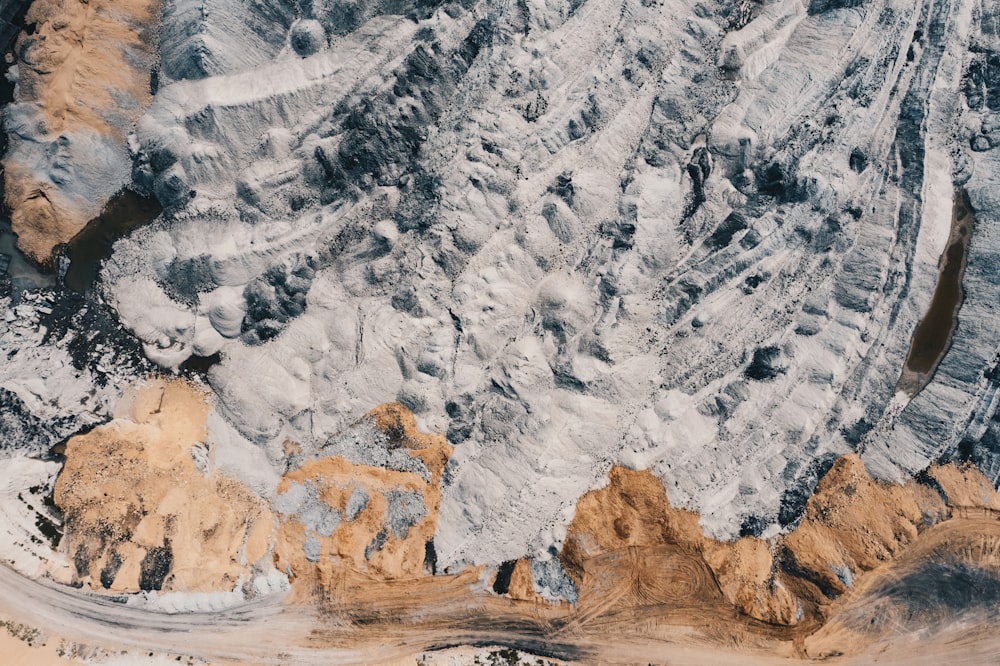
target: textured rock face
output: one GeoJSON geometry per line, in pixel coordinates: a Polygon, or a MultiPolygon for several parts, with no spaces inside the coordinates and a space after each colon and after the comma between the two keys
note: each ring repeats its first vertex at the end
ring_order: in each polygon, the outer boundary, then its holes
{"type": "MultiPolygon", "coordinates": [[[[316,567],[334,552],[357,561],[365,552],[333,543],[352,520],[376,515],[363,549],[377,554],[436,515],[433,540],[440,569],[521,561],[509,573],[516,589],[563,589],[551,554],[561,550],[579,498],[602,483],[614,465],[649,471],[710,538],[738,540],[730,559],[756,572],[766,555],[750,540],[809,526],[807,501],[836,460],[850,453],[877,479],[905,479],[937,463],[975,463],[993,484],[999,477],[996,227],[1000,170],[995,6],[974,2],[702,2],[458,3],[163,3],[152,102],[137,72],[151,75],[148,6],[66,5],[66,22],[41,20],[62,5],[37,4],[38,24],[18,65],[20,103],[8,108],[8,196],[29,206],[57,206],[57,195],[28,200],[42,144],[71,151],[75,134],[17,120],[65,107],[65,122],[90,128],[115,149],[65,163],[100,166],[102,188],[128,180],[164,205],[161,219],[119,241],[101,274],[100,294],[153,363],[175,370],[194,357],[216,359],[206,377],[217,399],[213,443],[256,456],[257,469],[239,473],[269,493],[279,476],[309,467],[283,450],[290,440],[308,457],[325,455],[337,480],[371,466],[427,484],[438,473],[403,451],[340,438],[372,406],[398,400],[426,430],[444,433],[454,450],[440,474],[440,507],[420,485],[325,487],[307,473],[293,481],[306,505],[326,495],[327,509],[301,520],[300,505],[288,506],[296,556],[316,567]],[[80,22],[135,51],[110,83],[129,93],[120,118],[107,113],[108,92],[57,96],[62,68],[30,70],[31,61],[80,22]],[[917,325],[929,310],[949,245],[956,192],[972,212],[959,309],[943,353],[919,391],[900,380],[917,325]],[[139,115],[127,155],[124,134],[139,115]]],[[[82,415],[68,398],[47,408],[49,393],[80,394],[17,378],[34,353],[12,360],[0,383],[46,424],[22,418],[54,441],[73,425],[108,417],[108,401],[82,415]]],[[[878,534],[912,533],[923,505],[914,498],[878,534]]],[[[744,598],[722,591],[756,614],[789,617],[787,600],[744,598]]],[[[803,566],[818,588],[837,590],[843,574],[803,566]]],[[[83,73],[121,61],[114,49],[87,59],[83,73]]],[[[81,185],[98,208],[104,190],[67,177],[59,192],[81,185]]],[[[46,212],[21,218],[50,241],[46,212]]],[[[835,567],[868,566],[850,547],[835,567]]]]}
{"type": "MultiPolygon", "coordinates": [[[[9,60],[13,100],[3,108],[5,201],[26,258],[54,269],[45,289],[29,292],[25,257],[15,257],[0,284],[0,556],[22,573],[126,597],[127,605],[23,581],[0,567],[0,611],[26,598],[41,618],[67,617],[118,632],[124,625],[158,645],[201,636],[203,658],[247,662],[395,661],[406,650],[462,641],[536,647],[582,663],[655,661],[727,647],[764,658],[893,655],[909,637],[953,648],[952,631],[990,633],[1000,609],[1000,317],[1000,3],[977,0],[672,0],[438,1],[434,0],[35,0],[9,60]],[[152,622],[148,611],[227,611],[152,622]]],[[[0,264],[6,271],[13,238],[0,218],[0,264]]]]}
{"type": "Polygon", "coordinates": [[[652,471],[714,538],[772,534],[797,522],[817,480],[836,457],[853,451],[881,479],[910,475],[939,460],[975,461],[995,480],[993,436],[996,275],[992,218],[998,209],[991,43],[997,17],[975,3],[775,3],[742,11],[728,3],[590,2],[574,5],[368,7],[312,6],[298,10],[257,3],[237,11],[220,2],[199,18],[182,2],[164,8],[163,35],[187,34],[191,20],[204,28],[195,41],[167,39],[159,88],[136,133],[135,179],[167,208],[161,222],[118,243],[103,275],[105,295],[154,361],[174,368],[191,355],[222,357],[208,375],[225,417],[242,436],[274,452],[288,438],[313,451],[372,406],[397,399],[457,447],[444,480],[436,543],[442,566],[544,558],[561,543],[577,497],[599,483],[613,463],[652,471]],[[967,252],[963,302],[948,350],[928,384],[914,397],[895,393],[914,330],[929,306],[950,231],[955,184],[965,186],[976,220],[967,252]]]}
{"type": "Polygon", "coordinates": [[[49,263],[53,248],[72,239],[89,220],[97,216],[109,198],[130,181],[131,160],[126,147],[126,136],[151,100],[150,74],[155,58],[155,37],[159,3],[154,0],[131,0],[124,2],[42,0],[31,4],[26,20],[33,30],[23,32],[16,45],[16,64],[10,75],[16,83],[14,101],[3,111],[9,144],[4,160],[5,198],[20,248],[37,262],[49,263]]]}

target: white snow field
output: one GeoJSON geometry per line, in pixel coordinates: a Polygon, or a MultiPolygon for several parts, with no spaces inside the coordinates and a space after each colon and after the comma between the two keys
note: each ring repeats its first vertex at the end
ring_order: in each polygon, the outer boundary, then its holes
{"type": "MultiPolygon", "coordinates": [[[[1000,55],[997,6],[977,0],[827,0],[759,2],[612,0],[422,3],[165,1],[160,29],[161,55],[153,101],[130,137],[133,187],[155,195],[165,210],[155,222],[118,241],[100,276],[99,293],[151,360],[169,371],[194,356],[221,358],[206,374],[217,401],[209,434],[217,463],[266,496],[273,492],[289,439],[311,453],[379,403],[398,400],[416,413],[422,429],[446,433],[456,450],[447,468],[435,545],[441,569],[541,556],[558,550],[578,497],[603,483],[612,464],[652,470],[664,481],[672,503],[697,510],[710,536],[772,535],[796,521],[818,478],[839,454],[858,450],[874,475],[901,479],[939,460],[971,460],[995,481],[1000,475],[998,344],[1000,340],[1000,55]],[[949,236],[956,187],[966,190],[976,217],[964,279],[964,299],[950,345],[931,381],[914,397],[896,390],[913,332],[930,303],[949,236]]],[[[0,386],[16,393],[34,414],[80,419],[94,401],[68,404],[78,385],[53,371],[31,386],[32,355],[22,351],[0,371],[0,386]]]]}

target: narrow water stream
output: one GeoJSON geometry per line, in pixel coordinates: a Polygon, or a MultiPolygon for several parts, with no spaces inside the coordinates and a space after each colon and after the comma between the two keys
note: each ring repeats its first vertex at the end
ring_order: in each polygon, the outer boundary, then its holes
{"type": "Polygon", "coordinates": [[[964,188],[956,188],[954,192],[951,230],[946,248],[943,255],[937,284],[928,310],[915,329],[903,371],[897,385],[897,390],[903,390],[913,397],[928,384],[950,345],[964,297],[962,282],[967,259],[967,253],[975,222],[974,214],[968,194],[964,188]]]}

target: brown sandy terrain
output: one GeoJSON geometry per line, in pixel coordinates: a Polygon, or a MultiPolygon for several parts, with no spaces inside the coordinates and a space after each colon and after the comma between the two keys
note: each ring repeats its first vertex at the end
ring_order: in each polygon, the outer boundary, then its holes
{"type": "MultiPolygon", "coordinates": [[[[419,433],[411,414],[397,404],[384,405],[366,415],[394,449],[422,462],[430,476],[356,464],[335,456],[305,457],[293,443],[286,448],[296,463],[283,477],[275,503],[278,531],[269,510],[236,481],[197,471],[190,449],[205,438],[205,394],[183,381],[155,381],[137,392],[116,421],[70,440],[54,498],[66,513],[66,545],[78,565],[74,579],[90,587],[132,592],[141,587],[152,551],[168,547],[172,560],[161,573],[163,590],[223,590],[273,549],[274,562],[293,579],[293,604],[266,609],[265,618],[284,617],[302,632],[293,642],[304,664],[320,654],[360,655],[358,663],[405,663],[423,650],[460,645],[510,645],[545,656],[583,663],[707,663],[799,663],[815,659],[850,660],[878,653],[882,659],[909,654],[900,641],[917,633],[946,647],[957,620],[975,618],[978,626],[991,626],[1000,616],[1000,496],[974,467],[934,466],[904,485],[871,480],[857,456],[843,456],[822,478],[797,528],[778,538],[718,542],[704,536],[695,513],[671,506],[662,483],[649,472],[613,467],[606,486],[581,496],[560,558],[579,591],[578,603],[546,603],[535,591],[528,560],[514,564],[506,594],[489,592],[482,567],[468,567],[456,573],[432,575],[427,548],[436,528],[441,476],[452,449],[442,436],[419,433]],[[393,492],[418,493],[425,506],[402,535],[392,532],[389,498],[393,492]],[[296,485],[311,488],[308,501],[295,510],[277,508],[296,485]],[[341,517],[324,529],[316,506],[341,517]],[[359,487],[365,491],[364,504],[351,499],[359,487]],[[305,544],[311,538],[319,547],[311,554],[305,544]]],[[[264,644],[240,663],[275,663],[264,644]]],[[[203,659],[233,658],[229,648],[195,654],[203,659]]]]}
{"type": "Polygon", "coordinates": [[[41,634],[38,629],[9,620],[0,620],[0,653],[3,657],[4,663],[13,666],[71,666],[83,663],[67,656],[59,640],[53,640],[41,634]]]}
{"type": "Polygon", "coordinates": [[[586,596],[610,574],[605,563],[612,553],[627,551],[633,561],[645,562],[647,557],[638,553],[648,551],[652,567],[669,561],[669,566],[656,574],[655,582],[637,583],[636,595],[657,597],[657,590],[645,588],[654,583],[670,598],[682,597],[689,605],[697,605],[700,598],[731,602],[752,617],[784,624],[795,624],[797,606],[774,572],[772,552],[765,542],[747,537],[731,543],[716,542],[704,536],[696,513],[670,507],[662,482],[646,470],[638,472],[616,467],[611,470],[609,486],[587,494],[578,501],[576,516],[568,531],[562,557],[568,572],[578,583],[586,596]],[[591,562],[597,563],[600,575],[590,572],[591,562]]]}
{"type": "Polygon", "coordinates": [[[524,601],[531,601],[542,602],[541,597],[535,592],[530,569],[530,563],[526,560],[517,560],[517,562],[512,573],[507,593],[512,599],[524,601]]]}
{"type": "Polygon", "coordinates": [[[218,474],[208,475],[196,468],[191,449],[204,440],[208,406],[204,393],[184,381],[155,380],[137,391],[119,419],[69,440],[66,449],[66,463],[55,484],[54,500],[65,516],[63,545],[76,565],[73,580],[93,588],[124,592],[155,589],[194,591],[232,590],[253,564],[268,554],[273,539],[274,521],[270,510],[238,481],[218,474]]]}
{"type": "Polygon", "coordinates": [[[323,457],[309,460],[284,476],[278,490],[279,495],[288,492],[293,484],[308,484],[315,489],[325,506],[346,516],[351,494],[362,492],[366,498],[364,506],[353,519],[341,521],[329,535],[313,534],[319,545],[319,554],[310,562],[303,545],[310,535],[302,521],[294,513],[281,518],[275,557],[277,568],[291,573],[295,590],[306,596],[316,593],[326,597],[355,577],[391,580],[431,575],[425,566],[427,544],[433,540],[440,501],[440,480],[452,449],[443,436],[423,434],[417,430],[413,415],[396,402],[375,408],[366,418],[374,419],[375,427],[387,435],[391,446],[421,460],[431,475],[427,482],[417,473],[353,464],[339,457],[323,457]],[[425,515],[401,535],[386,527],[389,498],[393,493],[419,493],[426,511],[425,515]]]}
{"type": "MultiPolygon", "coordinates": [[[[523,648],[584,663],[634,663],[665,660],[675,663],[792,663],[840,655],[869,654],[875,642],[899,639],[900,623],[876,620],[879,630],[845,633],[841,625],[859,626],[850,616],[873,605],[865,591],[881,585],[879,594],[901,615],[909,594],[884,592],[886,580],[897,580],[916,567],[945,568],[936,592],[925,595],[925,605],[940,611],[923,619],[944,621],[976,606],[967,598],[951,605],[939,598],[956,583],[946,570],[970,560],[988,568],[984,580],[1000,579],[1000,547],[990,541],[1000,529],[992,511],[998,496],[975,468],[931,467],[923,483],[892,484],[872,481],[856,456],[845,456],[826,474],[796,531],[771,541],[748,538],[725,544],[704,537],[695,513],[670,507],[661,482],[647,472],[613,468],[608,485],[581,498],[561,558],[580,590],[578,604],[545,604],[533,591],[526,561],[516,563],[507,594],[499,596],[473,591],[478,572],[394,581],[348,576],[326,605],[331,624],[314,632],[316,645],[347,646],[445,644],[498,635],[523,648]],[[938,486],[949,499],[948,504],[932,486],[938,486]],[[846,567],[841,579],[832,567],[846,567]],[[959,544],[952,553],[941,544],[959,544]]],[[[912,651],[897,652],[904,664],[912,651]]],[[[911,629],[925,626],[918,620],[911,629]]]]}
{"type": "MultiPolygon", "coordinates": [[[[156,53],[155,34],[159,11],[159,0],[35,0],[26,16],[26,24],[34,24],[34,33],[22,32],[17,44],[19,77],[17,101],[38,104],[45,126],[41,131],[57,152],[68,135],[81,131],[109,137],[123,147],[126,135],[151,101],[150,72],[156,53]]],[[[5,197],[20,249],[38,262],[47,262],[55,245],[71,240],[103,208],[104,200],[86,206],[61,194],[51,180],[38,178],[35,165],[8,161],[5,165],[5,197]]]]}
{"type": "Polygon", "coordinates": [[[833,600],[847,591],[865,572],[884,566],[919,538],[920,533],[948,517],[953,509],[996,507],[1000,498],[980,472],[972,467],[936,466],[926,471],[926,483],[910,481],[902,485],[872,481],[857,455],[847,455],[839,459],[819,483],[799,525],[789,533],[769,542],[749,537],[732,542],[717,542],[705,537],[694,513],[670,507],[661,483],[649,473],[613,468],[608,486],[585,495],[578,503],[576,516],[570,527],[562,556],[569,573],[581,585],[581,604],[615,573],[606,563],[629,552],[628,561],[656,568],[655,561],[669,561],[670,574],[638,571],[635,595],[657,596],[650,588],[650,579],[669,592],[665,598],[681,595],[692,607],[722,599],[750,617],[776,626],[802,624],[804,632],[815,628],[834,612],[833,600]]]}
{"type": "Polygon", "coordinates": [[[799,526],[782,540],[784,569],[790,573],[789,584],[811,612],[821,611],[831,597],[844,593],[855,577],[893,558],[926,527],[948,516],[944,500],[929,487],[910,481],[903,485],[875,482],[868,475],[858,456],[848,455],[839,459],[819,483],[799,526]]]}
{"type": "Polygon", "coordinates": [[[986,511],[977,516],[957,517],[931,528],[896,560],[865,577],[844,599],[828,623],[805,640],[807,654],[814,658],[882,652],[901,636],[910,635],[915,643],[945,632],[949,625],[965,623],[966,629],[996,625],[1000,605],[1000,524],[992,511],[986,511]]]}

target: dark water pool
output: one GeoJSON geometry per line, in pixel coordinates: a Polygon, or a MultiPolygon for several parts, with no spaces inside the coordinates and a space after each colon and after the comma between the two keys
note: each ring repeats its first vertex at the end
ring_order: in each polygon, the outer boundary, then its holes
{"type": "Polygon", "coordinates": [[[142,196],[130,190],[123,190],[108,202],[103,213],[92,221],[69,243],[68,254],[71,260],[64,282],[68,288],[81,293],[86,293],[95,283],[102,262],[110,257],[114,242],[132,230],[149,223],[159,215],[162,209],[155,198],[142,196]]]}
{"type": "Polygon", "coordinates": [[[929,308],[914,332],[900,384],[913,395],[927,384],[950,345],[964,296],[962,281],[965,269],[967,252],[975,221],[974,214],[968,195],[964,188],[956,188],[954,196],[951,232],[934,293],[929,308]]]}

